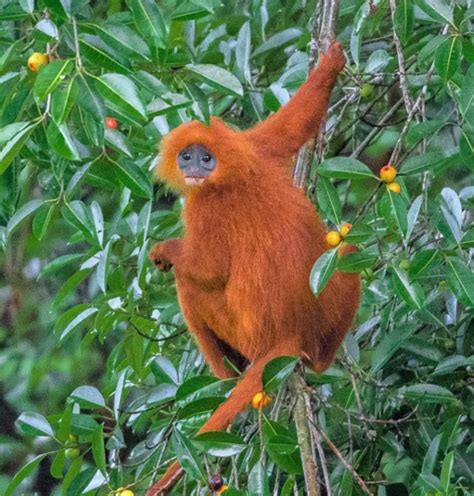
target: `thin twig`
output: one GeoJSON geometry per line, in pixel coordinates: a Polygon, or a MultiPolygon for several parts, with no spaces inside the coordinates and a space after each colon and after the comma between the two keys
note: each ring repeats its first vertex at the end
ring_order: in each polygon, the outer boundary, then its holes
{"type": "Polygon", "coordinates": [[[371,495],[371,493],[367,486],[365,482],[360,476],[352,465],[347,461],[339,450],[330,439],[326,433],[316,425],[316,423],[311,419],[308,420],[313,424],[313,426],[324,439],[330,448],[346,469],[350,471],[353,477],[357,482],[362,490],[366,494],[371,495]]]}

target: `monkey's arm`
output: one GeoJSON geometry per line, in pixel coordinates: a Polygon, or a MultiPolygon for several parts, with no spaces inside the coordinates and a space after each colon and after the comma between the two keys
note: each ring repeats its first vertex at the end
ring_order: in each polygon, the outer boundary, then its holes
{"type": "Polygon", "coordinates": [[[344,67],[345,59],[341,45],[335,41],[327,52],[319,55],[318,64],[307,80],[295,94],[288,103],[267,119],[244,133],[249,140],[253,143],[259,152],[263,151],[267,154],[283,159],[292,158],[304,144],[311,138],[315,136],[326,113],[331,92],[336,83],[337,77],[344,67]]]}

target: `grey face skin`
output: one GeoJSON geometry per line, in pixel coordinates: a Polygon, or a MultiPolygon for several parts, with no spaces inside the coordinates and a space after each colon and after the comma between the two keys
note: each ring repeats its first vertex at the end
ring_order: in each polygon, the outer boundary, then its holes
{"type": "Polygon", "coordinates": [[[186,184],[191,185],[201,185],[209,175],[216,168],[216,158],[211,152],[202,146],[197,144],[189,146],[178,153],[177,160],[178,165],[184,174],[186,184]]]}

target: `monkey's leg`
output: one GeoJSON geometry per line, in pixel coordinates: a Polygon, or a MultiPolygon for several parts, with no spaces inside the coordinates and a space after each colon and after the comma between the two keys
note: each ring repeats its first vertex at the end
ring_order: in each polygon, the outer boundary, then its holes
{"type": "MultiPolygon", "coordinates": [[[[221,430],[225,429],[240,412],[245,409],[252,399],[255,394],[262,390],[263,386],[262,381],[262,373],[265,366],[271,359],[284,355],[300,356],[301,352],[301,347],[299,343],[291,342],[281,343],[265,354],[255,360],[251,367],[247,370],[241,382],[236,386],[227,400],[216,409],[209,419],[200,429],[198,433],[221,430]]],[[[162,478],[148,490],[147,496],[162,496],[166,494],[170,491],[183,475],[184,471],[176,461],[168,469],[162,478]]]]}

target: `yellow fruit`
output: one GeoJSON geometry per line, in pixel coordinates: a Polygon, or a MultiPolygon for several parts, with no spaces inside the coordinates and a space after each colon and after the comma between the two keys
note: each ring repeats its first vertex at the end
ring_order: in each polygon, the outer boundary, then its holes
{"type": "Polygon", "coordinates": [[[352,227],[352,224],[348,223],[344,223],[346,224],[343,224],[340,230],[340,235],[343,237],[345,237],[349,232],[352,227]]]}
{"type": "Polygon", "coordinates": [[[389,164],[388,164],[381,168],[379,173],[381,180],[387,183],[391,183],[394,181],[397,174],[396,168],[389,164]]]}
{"type": "Polygon", "coordinates": [[[69,448],[65,450],[65,457],[70,460],[73,460],[79,457],[80,455],[80,449],[78,448],[69,448]]]}
{"type": "Polygon", "coordinates": [[[327,244],[331,247],[335,247],[339,245],[341,241],[341,235],[339,232],[335,231],[329,231],[326,236],[326,240],[327,244]]]}
{"type": "Polygon", "coordinates": [[[117,496],[134,496],[134,492],[128,489],[124,489],[120,488],[116,493],[117,496]]]}
{"type": "Polygon", "coordinates": [[[366,98],[370,97],[373,92],[373,87],[372,85],[368,83],[363,83],[360,89],[360,95],[362,98],[366,98]]]}
{"type": "Polygon", "coordinates": [[[269,395],[264,392],[257,392],[252,399],[252,404],[253,408],[257,409],[261,409],[264,408],[271,403],[272,399],[269,395]]]}
{"type": "Polygon", "coordinates": [[[27,62],[28,67],[31,71],[36,72],[43,66],[48,64],[49,63],[49,59],[48,55],[42,53],[36,52],[35,51],[29,58],[27,62]]]}
{"type": "Polygon", "coordinates": [[[399,183],[395,182],[392,182],[388,184],[387,187],[391,192],[396,193],[400,193],[401,191],[401,187],[399,183]]]}
{"type": "Polygon", "coordinates": [[[228,485],[223,485],[221,489],[218,492],[219,495],[225,492],[229,487],[228,485]]]}

